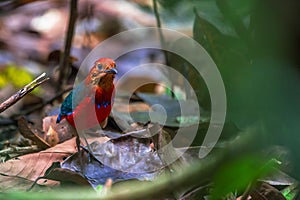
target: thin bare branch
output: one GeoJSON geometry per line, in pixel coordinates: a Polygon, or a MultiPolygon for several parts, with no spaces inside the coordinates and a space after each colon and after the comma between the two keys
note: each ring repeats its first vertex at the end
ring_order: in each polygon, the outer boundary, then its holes
{"type": "Polygon", "coordinates": [[[17,102],[27,94],[29,93],[37,87],[49,79],[49,78],[44,76],[46,76],[46,73],[43,73],[35,79],[30,83],[25,86],[9,98],[2,103],[0,105],[0,113],[4,111],[8,108],[13,105],[17,102]]]}
{"type": "Polygon", "coordinates": [[[164,45],[164,38],[163,34],[161,30],[161,22],[160,17],[158,11],[157,0],[153,0],[153,8],[157,24],[157,26],[159,29],[159,33],[161,45],[164,45]]]}
{"type": "Polygon", "coordinates": [[[77,10],[77,6],[78,0],[71,0],[70,3],[70,15],[69,19],[68,28],[66,35],[65,45],[64,50],[61,54],[59,74],[58,82],[57,87],[58,92],[67,82],[67,77],[69,73],[70,69],[70,55],[72,43],[75,27],[76,20],[78,15],[77,10]]]}
{"type": "Polygon", "coordinates": [[[10,147],[6,149],[0,151],[0,155],[2,156],[10,154],[23,154],[36,152],[42,150],[35,145],[31,145],[33,146],[19,147],[10,147]]]}
{"type": "Polygon", "coordinates": [[[32,113],[43,108],[45,106],[49,104],[52,104],[55,100],[59,99],[66,93],[72,90],[72,87],[69,87],[64,90],[59,92],[55,95],[55,96],[48,100],[42,102],[34,106],[33,106],[26,110],[22,111],[18,114],[12,116],[13,119],[17,119],[19,117],[23,115],[27,115],[32,113]]]}

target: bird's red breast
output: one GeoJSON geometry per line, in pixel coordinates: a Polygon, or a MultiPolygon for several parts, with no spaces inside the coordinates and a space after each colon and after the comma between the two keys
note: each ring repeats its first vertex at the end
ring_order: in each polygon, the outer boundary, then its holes
{"type": "Polygon", "coordinates": [[[112,87],[109,91],[105,91],[101,88],[99,86],[96,90],[94,99],[91,97],[85,97],[74,110],[72,114],[67,116],[66,118],[70,124],[80,130],[84,130],[95,126],[99,124],[105,120],[109,115],[111,111],[113,102],[112,100],[113,98],[113,89],[112,87]]]}

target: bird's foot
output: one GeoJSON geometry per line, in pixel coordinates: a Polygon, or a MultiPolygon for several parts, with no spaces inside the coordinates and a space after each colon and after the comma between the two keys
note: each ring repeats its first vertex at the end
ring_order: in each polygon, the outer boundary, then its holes
{"type": "Polygon", "coordinates": [[[80,141],[80,137],[78,136],[76,136],[76,142],[77,152],[80,153],[81,146],[80,141]]]}
{"type": "MultiPolygon", "coordinates": [[[[93,159],[101,163],[97,158],[93,152],[91,148],[91,147],[86,139],[87,138],[84,138],[86,145],[86,146],[81,145],[81,142],[79,137],[77,135],[76,139],[76,143],[77,149],[79,155],[84,156],[84,154],[85,153],[81,152],[81,149],[87,153],[88,155],[88,159],[87,159],[89,163],[93,160],[91,159],[93,159]]],[[[81,159],[82,161],[82,158],[81,159]]]]}
{"type": "Polygon", "coordinates": [[[90,150],[84,146],[81,145],[80,148],[87,153],[88,157],[88,162],[90,163],[92,160],[92,158],[96,158],[95,157],[92,152],[88,151],[90,150]]]}

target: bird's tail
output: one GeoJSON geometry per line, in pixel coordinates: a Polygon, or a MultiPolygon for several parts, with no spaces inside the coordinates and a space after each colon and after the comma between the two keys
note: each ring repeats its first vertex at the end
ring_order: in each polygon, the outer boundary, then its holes
{"type": "Polygon", "coordinates": [[[59,114],[57,118],[56,123],[59,123],[62,119],[61,120],[61,115],[59,114]]]}

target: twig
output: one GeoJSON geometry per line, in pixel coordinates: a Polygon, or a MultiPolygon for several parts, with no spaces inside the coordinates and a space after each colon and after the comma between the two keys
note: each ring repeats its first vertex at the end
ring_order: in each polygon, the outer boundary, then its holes
{"type": "Polygon", "coordinates": [[[35,79],[30,83],[17,92],[5,101],[4,102],[0,104],[0,113],[4,111],[8,108],[13,105],[17,102],[27,94],[40,85],[49,79],[47,76],[45,79],[46,73],[43,73],[35,79]]]}
{"type": "Polygon", "coordinates": [[[156,18],[157,26],[159,29],[159,33],[161,45],[164,45],[165,43],[164,37],[162,32],[161,29],[161,22],[160,17],[158,11],[157,0],[153,0],[153,7],[154,13],[156,18]]]}
{"type": "Polygon", "coordinates": [[[32,113],[40,109],[49,104],[51,104],[56,100],[62,97],[63,95],[73,89],[71,88],[73,87],[69,87],[64,90],[60,92],[56,95],[50,99],[46,101],[43,101],[43,102],[32,107],[27,110],[23,111],[19,114],[12,116],[13,119],[15,119],[22,115],[27,115],[32,113]]]}
{"type": "Polygon", "coordinates": [[[67,80],[67,75],[68,77],[70,58],[69,60],[70,55],[71,47],[74,33],[75,25],[77,17],[77,4],[78,0],[71,0],[70,3],[70,14],[68,26],[68,30],[66,34],[66,38],[64,52],[61,53],[60,65],[58,82],[57,89],[58,90],[60,90],[66,84],[67,80]]]}
{"type": "Polygon", "coordinates": [[[20,154],[29,153],[36,152],[40,150],[42,150],[35,145],[31,145],[33,146],[19,147],[10,147],[6,149],[0,151],[0,154],[1,156],[11,154],[20,154]]]}

